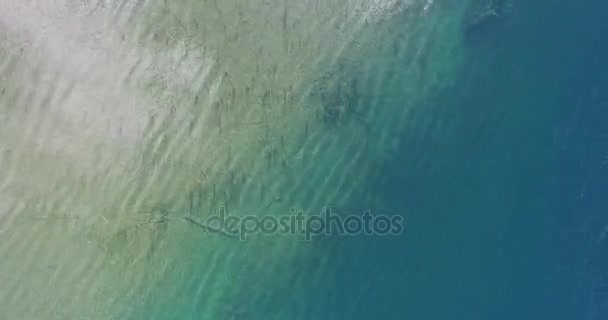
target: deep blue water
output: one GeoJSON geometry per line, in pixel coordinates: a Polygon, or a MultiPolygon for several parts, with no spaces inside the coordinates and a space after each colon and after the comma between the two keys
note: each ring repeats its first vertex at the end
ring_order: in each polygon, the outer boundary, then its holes
{"type": "Polygon", "coordinates": [[[294,317],[316,319],[608,319],[608,240],[602,240],[601,234],[608,226],[608,64],[605,60],[608,55],[608,5],[602,1],[545,0],[541,1],[514,1],[514,11],[506,21],[499,21],[475,31],[467,40],[467,56],[464,68],[453,86],[436,94],[416,116],[437,124],[431,133],[404,132],[400,140],[400,152],[388,161],[377,181],[370,181],[370,191],[382,196],[384,213],[401,214],[406,218],[406,232],[400,237],[367,237],[340,239],[333,245],[330,266],[313,285],[311,298],[294,301],[294,317]]]}

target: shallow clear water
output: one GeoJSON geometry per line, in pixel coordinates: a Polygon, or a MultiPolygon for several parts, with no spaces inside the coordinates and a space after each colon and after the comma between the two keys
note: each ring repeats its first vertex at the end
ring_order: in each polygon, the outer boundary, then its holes
{"type": "Polygon", "coordinates": [[[599,2],[580,4],[574,1],[469,0],[191,1],[61,1],[57,2],[0,0],[0,311],[1,319],[599,319],[608,314],[608,298],[605,287],[607,218],[605,212],[607,155],[605,37],[608,30],[599,2]],[[311,217],[328,207],[341,216],[371,214],[403,217],[404,229],[398,236],[321,234],[306,242],[301,235],[251,235],[244,241],[200,223],[220,210],[236,217],[284,216],[296,209],[311,217]]]}

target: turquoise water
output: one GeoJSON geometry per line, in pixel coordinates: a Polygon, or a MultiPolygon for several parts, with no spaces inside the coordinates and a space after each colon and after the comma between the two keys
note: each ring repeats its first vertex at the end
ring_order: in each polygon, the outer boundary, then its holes
{"type": "Polygon", "coordinates": [[[314,300],[320,307],[308,318],[362,319],[603,319],[608,314],[605,285],[606,274],[605,211],[606,186],[606,86],[605,41],[607,26],[599,12],[604,4],[561,1],[515,1],[510,19],[476,30],[467,43],[467,58],[455,84],[433,96],[416,116],[433,124],[423,134],[406,130],[400,138],[399,151],[388,162],[371,190],[381,195],[386,211],[402,213],[407,219],[406,233],[398,239],[345,239],[335,251],[333,272],[326,277],[328,292],[314,300]]]}
{"type": "Polygon", "coordinates": [[[604,319],[608,314],[606,249],[608,166],[606,35],[608,30],[600,1],[541,0],[398,1],[156,1],[33,3],[26,5],[0,0],[0,142],[0,319],[604,319]],[[401,235],[319,235],[308,241],[294,235],[253,235],[244,242],[195,222],[211,217],[219,207],[234,216],[282,216],[296,209],[312,216],[329,206],[339,215],[400,215],[405,223],[401,235]]]}
{"type": "Polygon", "coordinates": [[[380,195],[385,212],[396,212],[406,217],[406,233],[398,238],[359,238],[338,240],[329,272],[312,299],[314,308],[301,318],[364,319],[603,319],[608,314],[605,285],[607,255],[605,238],[606,160],[606,86],[605,41],[607,26],[599,12],[603,4],[581,4],[565,1],[515,1],[509,18],[476,30],[467,43],[465,63],[454,85],[435,94],[425,102],[426,107],[415,114],[415,119],[431,123],[424,132],[406,129],[399,137],[399,151],[391,156],[371,184],[370,191],[380,195]]]}

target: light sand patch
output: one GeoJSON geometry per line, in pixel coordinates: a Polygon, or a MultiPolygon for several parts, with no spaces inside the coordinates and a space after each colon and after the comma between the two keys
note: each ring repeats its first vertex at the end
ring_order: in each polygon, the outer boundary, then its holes
{"type": "Polygon", "coordinates": [[[11,260],[3,266],[15,274],[5,286],[18,293],[15,299],[8,290],[1,292],[0,301],[14,301],[11,316],[22,311],[29,316],[50,319],[86,314],[91,319],[106,319],[130,313],[135,318],[172,318],[178,309],[213,318],[235,317],[234,307],[249,309],[264,303],[270,305],[295,284],[306,286],[295,270],[309,258],[323,256],[323,248],[291,238],[256,239],[244,245],[209,236],[182,219],[186,211],[205,218],[221,203],[233,214],[283,214],[292,206],[315,211],[325,204],[362,195],[367,157],[387,149],[392,133],[406,116],[375,101],[366,102],[366,120],[382,128],[374,139],[358,124],[328,130],[316,118],[319,102],[314,99],[322,73],[343,71],[338,64],[357,71],[328,81],[356,78],[374,98],[400,91],[403,78],[414,82],[408,92],[428,92],[438,78],[416,75],[436,72],[433,58],[410,60],[413,52],[427,53],[424,44],[434,47],[420,13],[412,9],[414,37],[391,58],[393,29],[410,2],[380,1],[235,1],[151,2],[144,5],[139,2],[13,2],[2,0],[0,19],[3,55],[11,56],[11,65],[1,74],[2,82],[17,79],[2,100],[0,112],[10,126],[0,128],[0,135],[13,152],[1,160],[9,165],[0,169],[5,194],[18,201],[19,214],[3,237],[2,253],[11,260]],[[413,72],[398,78],[371,62],[376,54],[393,59],[390,67],[402,67],[413,72]],[[149,213],[164,209],[169,211],[166,223],[141,217],[149,213]],[[26,303],[34,303],[39,310],[53,305],[46,313],[35,313],[26,303]],[[44,264],[55,265],[59,271],[41,272],[44,264]],[[47,291],[36,291],[43,283],[54,283],[47,291]],[[70,301],[76,291],[79,299],[70,301]]]}

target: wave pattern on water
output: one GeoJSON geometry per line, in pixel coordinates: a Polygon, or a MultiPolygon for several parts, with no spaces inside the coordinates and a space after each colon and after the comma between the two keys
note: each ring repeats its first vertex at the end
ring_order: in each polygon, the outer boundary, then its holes
{"type": "Polygon", "coordinates": [[[425,97],[449,83],[460,62],[462,9],[435,1],[194,1],[188,2],[146,1],[22,2],[4,0],[0,1],[0,116],[7,125],[0,127],[0,196],[1,278],[0,300],[13,307],[0,311],[5,318],[52,319],[70,318],[109,319],[119,317],[136,319],[217,318],[280,319],[289,311],[273,307],[287,301],[299,301],[327,269],[332,238],[305,243],[293,237],[269,236],[240,242],[207,234],[183,219],[185,215],[203,219],[214,213],[220,204],[234,215],[286,214],[293,206],[314,214],[327,204],[344,207],[357,198],[362,205],[374,205],[374,194],[365,187],[399,144],[397,138],[405,128],[424,131],[434,124],[415,116],[415,109],[423,107],[425,97]]]}

